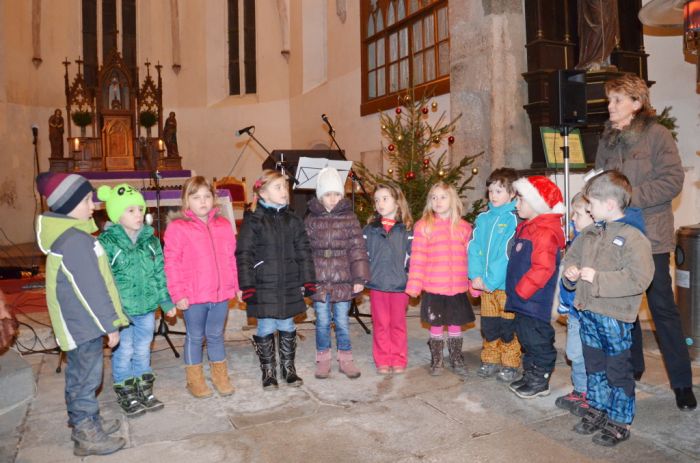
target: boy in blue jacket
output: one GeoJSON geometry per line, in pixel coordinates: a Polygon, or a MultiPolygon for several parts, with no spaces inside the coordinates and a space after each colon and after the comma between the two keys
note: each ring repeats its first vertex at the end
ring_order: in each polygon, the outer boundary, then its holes
{"type": "Polygon", "coordinates": [[[473,289],[481,291],[481,329],[483,340],[481,356],[481,365],[477,373],[480,377],[487,378],[496,375],[499,380],[509,382],[515,379],[520,363],[520,345],[515,334],[514,313],[505,311],[506,294],[505,287],[509,245],[517,227],[518,221],[515,212],[515,192],[513,184],[518,178],[517,172],[510,168],[499,168],[492,172],[486,182],[489,201],[488,209],[476,218],[473,236],[468,248],[468,274],[473,289]]]}
{"type": "Polygon", "coordinates": [[[51,211],[38,216],[36,226],[38,245],[46,255],[46,291],[47,305],[52,325],[59,347],[66,352],[67,364],[65,371],[65,397],[75,455],[79,456],[111,454],[126,445],[124,438],[108,436],[120,428],[120,420],[105,421],[101,419],[96,393],[102,382],[103,364],[103,337],[107,335],[109,348],[119,343],[119,327],[128,325],[110,269],[105,250],[91,234],[98,230],[91,216],[94,210],[93,189],[88,180],[78,174],[42,173],[37,178],[37,190],[44,196],[51,211]]]}

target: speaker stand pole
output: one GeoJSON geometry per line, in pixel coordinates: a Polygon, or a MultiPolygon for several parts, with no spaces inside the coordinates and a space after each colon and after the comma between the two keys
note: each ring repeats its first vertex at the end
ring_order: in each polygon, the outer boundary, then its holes
{"type": "Polygon", "coordinates": [[[570,240],[570,173],[569,138],[569,134],[571,129],[568,125],[564,125],[560,128],[560,132],[563,137],[563,145],[561,148],[563,154],[564,166],[564,188],[565,214],[565,238],[567,242],[570,240]]]}

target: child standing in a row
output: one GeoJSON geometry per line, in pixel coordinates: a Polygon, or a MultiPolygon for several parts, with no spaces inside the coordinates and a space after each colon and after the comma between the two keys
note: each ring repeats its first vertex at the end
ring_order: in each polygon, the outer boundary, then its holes
{"type": "Polygon", "coordinates": [[[365,285],[370,278],[367,250],[359,222],[352,209],[352,205],[349,199],[345,198],[345,188],[338,172],[333,168],[324,168],[318,173],[316,192],[316,197],[308,202],[309,214],[304,221],[311,245],[316,273],[317,291],[312,297],[316,314],[316,346],[317,352],[315,377],[321,379],[326,378],[330,375],[331,352],[331,316],[334,321],[339,371],[352,379],[359,377],[361,373],[354,363],[349,331],[348,314],[352,298],[363,290],[365,285]]]}
{"type": "Polygon", "coordinates": [[[481,328],[483,339],[483,345],[481,355],[481,365],[477,373],[480,377],[487,378],[496,375],[499,381],[510,382],[515,379],[520,363],[521,348],[515,333],[515,313],[505,311],[506,295],[505,291],[506,271],[508,264],[508,253],[518,222],[515,212],[515,190],[513,184],[518,178],[516,171],[510,168],[501,168],[493,171],[485,182],[488,190],[489,209],[476,218],[473,237],[469,245],[469,276],[473,289],[481,291],[481,328]]]}
{"type": "Polygon", "coordinates": [[[532,176],[518,180],[513,184],[518,194],[516,208],[519,216],[524,220],[517,228],[506,275],[506,310],[515,312],[516,333],[524,353],[522,361],[524,370],[522,378],[510,384],[510,389],[521,398],[530,398],[549,395],[549,382],[556,360],[557,352],[554,346],[554,330],[550,323],[554,294],[557,283],[560,255],[565,243],[561,220],[564,209],[563,198],[557,185],[544,176],[532,176]]]}
{"type": "Polygon", "coordinates": [[[98,239],[106,251],[124,309],[129,318],[129,326],[121,330],[119,345],[115,347],[112,357],[112,367],[113,387],[119,403],[127,417],[141,416],[147,411],[155,411],[163,408],[164,404],[156,398],[153,392],[155,376],[151,368],[151,349],[155,328],[155,311],[160,307],[167,316],[172,317],[177,313],[168,293],[164,270],[164,258],[160,242],[151,226],[144,223],[146,204],[142,194],[128,184],[120,184],[112,188],[103,184],[98,190],[98,198],[104,201],[107,214],[111,222],[98,239]]]}
{"type": "Polygon", "coordinates": [[[239,281],[247,307],[247,315],[257,319],[257,335],[253,335],[253,343],[260,362],[263,390],[278,389],[276,362],[275,333],[279,331],[279,354],[281,377],[288,385],[296,387],[303,385],[303,380],[296,374],[295,359],[297,343],[293,317],[306,311],[303,295],[310,296],[315,290],[315,276],[309,241],[302,220],[289,210],[289,187],[286,176],[274,170],[265,170],[253,185],[254,197],[251,212],[246,212],[240,232],[236,254],[239,272],[239,281]]]}
{"type": "Polygon", "coordinates": [[[428,343],[431,355],[430,374],[436,376],[442,374],[443,365],[444,329],[447,325],[449,358],[452,367],[457,374],[466,376],[466,369],[462,355],[462,346],[463,342],[461,326],[474,321],[475,317],[467,295],[468,286],[467,271],[467,245],[471,237],[472,229],[471,225],[461,218],[463,206],[454,187],[443,182],[438,182],[430,188],[422,217],[415,225],[410,267],[406,291],[409,296],[416,297],[423,292],[421,304],[421,320],[430,325],[430,338],[428,343]]]}
{"type": "Polygon", "coordinates": [[[388,184],[377,184],[374,194],[375,215],[363,231],[367,244],[370,266],[371,279],[367,286],[370,290],[370,297],[373,326],[373,355],[378,374],[384,375],[389,373],[400,374],[406,370],[408,349],[407,340],[406,313],[408,302],[408,296],[405,292],[412,239],[412,217],[406,200],[399,186],[388,184]]]}
{"type": "Polygon", "coordinates": [[[218,393],[223,396],[232,394],[234,389],[229,380],[224,340],[224,329],[228,312],[228,300],[240,295],[238,285],[236,259],[235,261],[236,240],[231,223],[219,214],[219,209],[215,206],[216,190],[203,176],[194,176],[184,183],[182,193],[182,209],[169,224],[164,234],[165,248],[165,269],[169,292],[178,309],[183,311],[186,327],[184,358],[186,366],[187,388],[194,397],[200,398],[212,396],[212,392],[205,382],[203,370],[203,343],[206,338],[207,354],[210,364],[211,380],[218,393]]]}

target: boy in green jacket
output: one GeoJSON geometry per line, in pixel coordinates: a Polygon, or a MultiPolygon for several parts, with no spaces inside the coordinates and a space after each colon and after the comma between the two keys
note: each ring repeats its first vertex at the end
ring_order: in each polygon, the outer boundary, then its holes
{"type": "Polygon", "coordinates": [[[643,233],[644,222],[638,209],[626,209],[630,202],[632,189],[627,177],[614,169],[592,177],[584,187],[583,193],[589,203],[589,211],[595,222],[583,229],[571,246],[563,261],[563,284],[570,290],[575,288],[574,308],[580,313],[580,333],[587,376],[587,399],[589,407],[582,419],[573,429],[580,434],[592,434],[599,431],[592,439],[595,444],[612,447],[630,437],[630,425],[635,415],[635,383],[630,350],[632,342],[631,331],[639,310],[642,296],[651,282],[654,272],[651,245],[643,233]]]}
{"type": "Polygon", "coordinates": [[[131,323],[122,330],[120,344],[113,350],[112,365],[113,387],[118,397],[118,401],[127,417],[131,418],[143,415],[147,411],[161,410],[165,405],[153,395],[154,376],[150,363],[150,351],[155,325],[155,311],[160,307],[167,316],[175,316],[176,310],[168,294],[164,269],[164,260],[161,245],[151,226],[144,223],[146,204],[141,193],[125,183],[114,187],[102,186],[98,189],[98,199],[105,202],[108,218],[112,221],[98,239],[105,248],[122,302],[131,323]]]}
{"type": "Polygon", "coordinates": [[[111,454],[125,446],[125,438],[108,436],[120,428],[120,420],[105,420],[101,418],[96,393],[102,382],[103,364],[103,336],[107,335],[109,348],[119,343],[119,327],[127,324],[104,250],[91,234],[98,230],[91,216],[95,207],[92,199],[93,189],[88,180],[78,174],[54,173],[41,173],[37,178],[37,188],[40,194],[46,197],[50,211],[39,216],[36,223],[37,241],[42,252],[47,255],[45,276],[47,305],[55,337],[60,348],[66,352],[67,364],[65,371],[65,397],[68,415],[68,423],[72,428],[71,439],[75,442],[74,455],[79,456],[111,454]]]}

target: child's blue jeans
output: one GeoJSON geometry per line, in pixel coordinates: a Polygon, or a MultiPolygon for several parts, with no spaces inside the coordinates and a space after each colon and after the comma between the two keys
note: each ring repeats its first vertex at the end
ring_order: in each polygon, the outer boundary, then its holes
{"type": "Polygon", "coordinates": [[[352,349],[349,333],[349,315],[350,301],[331,302],[328,294],[325,302],[319,302],[315,301],[313,305],[316,315],[316,347],[317,351],[323,351],[331,349],[331,311],[332,313],[332,320],[335,325],[335,331],[337,350],[344,351],[348,351],[352,349]]]}
{"type": "Polygon", "coordinates": [[[574,309],[570,309],[568,317],[567,328],[566,355],[571,362],[571,378],[574,390],[581,393],[585,393],[587,389],[587,378],[581,338],[580,333],[580,326],[579,313],[574,309]]]}
{"type": "Polygon", "coordinates": [[[266,318],[257,318],[257,336],[264,337],[274,333],[277,331],[290,332],[294,332],[296,329],[293,318],[282,319],[266,318]]]}
{"type": "Polygon", "coordinates": [[[99,415],[99,406],[96,396],[96,391],[102,383],[103,365],[104,358],[103,353],[103,337],[99,337],[79,345],[74,349],[66,352],[67,364],[65,370],[65,398],[70,426],[75,426],[87,418],[93,419],[99,415]]]}
{"type": "Polygon", "coordinates": [[[183,311],[186,327],[185,349],[184,354],[185,364],[190,365],[200,364],[203,360],[203,343],[206,338],[208,360],[212,362],[219,362],[225,360],[224,335],[224,330],[228,309],[228,300],[220,302],[210,303],[192,304],[187,310],[183,311]]]}
{"type": "Polygon", "coordinates": [[[151,355],[150,351],[155,325],[155,314],[153,312],[142,315],[130,316],[130,325],[120,331],[120,342],[113,351],[112,360],[112,371],[113,381],[116,385],[130,378],[137,378],[146,373],[151,373],[150,359],[151,355]]]}

